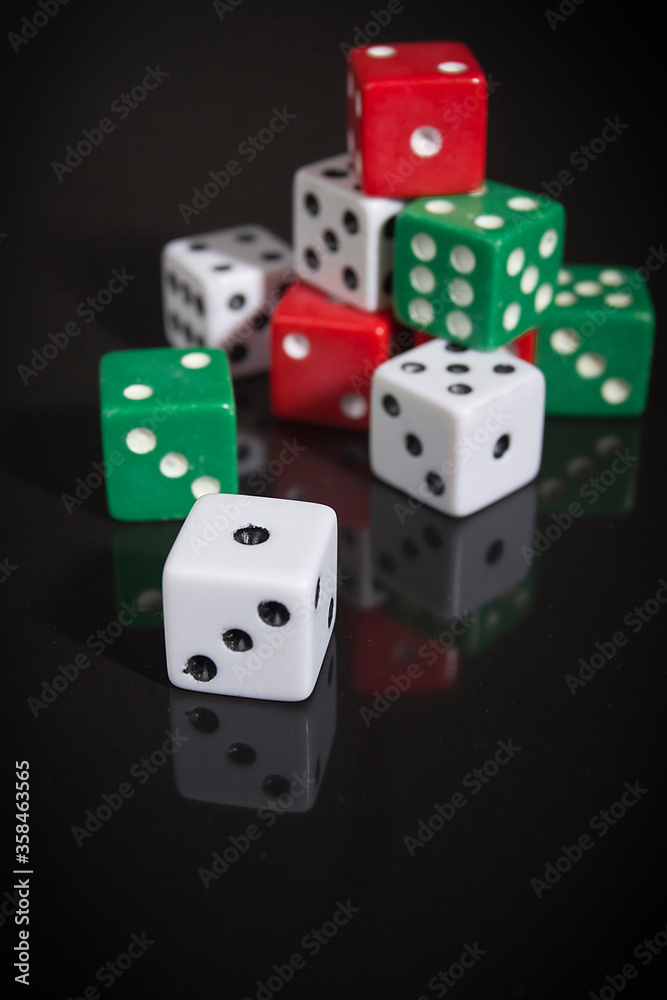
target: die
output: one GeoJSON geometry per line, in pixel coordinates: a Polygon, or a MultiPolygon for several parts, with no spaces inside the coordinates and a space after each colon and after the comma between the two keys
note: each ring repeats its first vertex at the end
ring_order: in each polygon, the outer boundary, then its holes
{"type": "Polygon", "coordinates": [[[272,498],[237,495],[203,496],[192,508],[167,558],[163,574],[163,598],[167,670],[171,682],[184,689],[278,701],[301,701],[313,691],[331,635],[335,617],[337,566],[337,525],[335,511],[324,505],[272,498]]]}
{"type": "Polygon", "coordinates": [[[546,381],[546,412],[550,415],[589,417],[636,416],[644,412],[649,388],[655,321],[653,306],[645,281],[630,268],[569,265],[558,274],[558,290],[552,306],[544,315],[538,337],[536,362],[544,373],[546,381]]]}
{"type": "Polygon", "coordinates": [[[361,192],[356,176],[347,156],[343,154],[308,165],[297,171],[294,178],[293,205],[294,213],[293,232],[294,254],[301,276],[315,287],[358,309],[373,311],[390,308],[392,301],[394,226],[396,214],[403,205],[402,201],[384,198],[371,198],[361,192]]]}
{"type": "Polygon", "coordinates": [[[287,292],[274,313],[272,323],[272,365],[270,375],[271,409],[276,417],[334,427],[368,429],[368,402],[372,372],[377,366],[400,350],[400,343],[394,336],[396,325],[391,313],[367,313],[336,302],[302,282],[296,282],[287,292]]]}
{"type": "Polygon", "coordinates": [[[106,486],[108,509],[113,518],[125,521],[167,520],[186,517],[196,499],[206,493],[236,490],[238,486],[237,472],[235,403],[227,356],[219,349],[186,350],[167,347],[113,352],[103,356],[100,365],[101,422],[104,457],[107,465],[106,486]]]}
{"type": "Polygon", "coordinates": [[[564,209],[555,201],[488,180],[479,193],[448,198],[416,199],[400,212],[396,222],[395,311],[400,319],[427,332],[481,350],[492,350],[503,346],[539,324],[553,297],[558,271],[561,265],[564,234],[564,209]]]}
{"type": "Polygon", "coordinates": [[[348,77],[348,145],[363,190],[369,195],[408,198],[448,193],[456,194],[474,190],[482,184],[485,174],[488,87],[481,67],[468,48],[458,42],[429,42],[359,47],[350,51],[348,77]]]}
{"type": "Polygon", "coordinates": [[[180,795],[192,800],[271,811],[276,807],[281,814],[302,813],[312,808],[320,790],[334,738],[336,725],[336,642],[332,636],[319,677],[312,694],[304,703],[286,704],[248,699],[225,699],[209,694],[172,688],[170,694],[170,723],[172,730],[186,735],[187,741],[173,758],[175,784],[180,795]]]}
{"type": "Polygon", "coordinates": [[[504,352],[478,352],[435,339],[386,362],[374,372],[371,395],[370,464],[375,476],[411,495],[405,512],[422,503],[456,517],[466,516],[498,500],[534,479],[539,469],[544,419],[544,378],[538,368],[504,352]]]}
{"type": "Polygon", "coordinates": [[[291,277],[291,250],[287,244],[262,226],[244,225],[170,241],[162,250],[163,312],[166,338],[173,346],[182,347],[192,344],[223,348],[228,352],[233,376],[238,377],[265,372],[270,363],[268,329],[271,312],[291,277]]]}
{"type": "MultiPolygon", "coordinates": [[[[529,565],[522,552],[522,546],[532,546],[534,539],[537,499],[536,486],[530,484],[468,518],[455,520],[427,507],[412,510],[406,506],[404,494],[384,484],[376,482],[373,487],[372,541],[374,574],[376,580],[388,593],[399,594],[445,621],[470,614],[513,588],[528,575],[529,565]]],[[[464,629],[453,633],[462,637],[464,629]]]]}

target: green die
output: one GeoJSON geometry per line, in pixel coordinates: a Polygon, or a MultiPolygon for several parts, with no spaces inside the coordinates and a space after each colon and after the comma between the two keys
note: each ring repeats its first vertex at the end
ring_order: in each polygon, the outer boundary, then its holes
{"type": "Polygon", "coordinates": [[[213,492],[236,493],[238,489],[235,403],[227,356],[220,349],[197,349],[154,348],[110,353],[101,358],[100,369],[101,421],[104,458],[107,465],[106,485],[108,506],[112,518],[129,521],[163,520],[185,518],[198,496],[213,492]]]}
{"type": "Polygon", "coordinates": [[[487,180],[479,193],[441,198],[422,198],[409,202],[397,216],[395,235],[394,308],[399,320],[430,333],[479,350],[495,350],[538,324],[552,300],[562,257],[566,216],[562,206],[550,199],[487,180]]]}
{"type": "Polygon", "coordinates": [[[130,607],[134,616],[130,622],[130,627],[163,627],[162,606],[162,574],[165,561],[181,528],[181,521],[147,524],[126,524],[115,528],[113,541],[114,557],[114,569],[118,615],[125,608],[130,607]]]}
{"type": "Polygon", "coordinates": [[[555,416],[635,416],[644,412],[649,387],[655,320],[651,299],[644,280],[633,270],[627,268],[569,265],[559,273],[558,288],[553,304],[544,315],[537,339],[536,365],[544,372],[546,383],[546,413],[555,416]]]}

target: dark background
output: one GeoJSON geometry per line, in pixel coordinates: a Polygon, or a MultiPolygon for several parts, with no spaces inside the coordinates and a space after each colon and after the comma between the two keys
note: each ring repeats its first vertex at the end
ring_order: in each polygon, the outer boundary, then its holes
{"type": "MultiPolygon", "coordinates": [[[[180,709],[166,678],[160,627],[130,626],[98,657],[86,638],[115,619],[141,563],[154,575],[170,539],[153,524],[136,532],[109,519],[100,488],[68,514],[61,499],[100,459],[96,364],[107,350],[162,345],[158,251],[169,238],[247,222],[261,222],[289,240],[291,178],[297,167],[344,149],[345,61],[341,50],[383,5],[243,2],[220,18],[210,2],[85,4],[72,0],[15,53],[6,39],[38,5],[23,3],[3,7],[5,193],[0,254],[7,293],[2,428],[5,512],[3,603],[7,609],[4,677],[10,738],[1,787],[9,837],[0,868],[3,987],[12,988],[13,761],[29,760],[31,776],[31,985],[41,996],[78,997],[92,984],[117,996],[249,997],[298,951],[307,962],[280,991],[286,996],[434,997],[427,983],[476,943],[486,952],[452,989],[457,997],[589,997],[631,961],[639,974],[622,988],[627,997],[658,997],[667,980],[667,953],[642,966],[632,949],[666,928],[664,827],[664,610],[635,633],[623,623],[627,613],[654,596],[667,567],[663,552],[664,347],[660,342],[664,275],[657,272],[649,283],[659,319],[650,405],[642,419],[607,426],[642,459],[534,563],[525,614],[496,601],[501,624],[490,643],[472,636],[459,650],[454,682],[408,692],[367,725],[361,713],[401,664],[388,659],[386,636],[405,627],[406,644],[434,632],[418,600],[363,608],[362,585],[343,587],[337,624],[336,735],[309,811],[288,811],[206,890],[197,872],[254,822],[258,810],[238,807],[223,780],[208,803],[178,786],[176,755],[143,784],[129,777],[133,763],[159,749],[180,709]],[[282,107],[297,116],[188,227],[177,209],[282,107]],[[51,166],[157,63],[170,76],[113,131],[60,184],[51,166]],[[411,857],[404,842],[495,750],[500,739],[523,748],[457,816],[411,857]],[[76,306],[123,267],[136,278],[26,386],[17,370],[75,315],[76,306]],[[648,792],[539,900],[529,882],[589,830],[589,820],[637,780],[648,792]],[[630,641],[573,696],[563,678],[621,628],[630,641]],[[129,779],[136,793],[78,847],[71,829],[129,779]],[[92,664],[35,718],[27,702],[80,653],[92,664]],[[349,899],[359,911],[316,956],[300,942],[349,899]],[[155,942],[111,985],[96,981],[96,971],[125,951],[133,933],[155,942]]],[[[457,39],[468,44],[498,86],[490,99],[488,176],[538,193],[616,116],[630,127],[562,193],[568,217],[566,261],[640,267],[664,237],[662,34],[649,5],[616,8],[586,0],[552,30],[540,3],[434,4],[406,1],[376,41],[457,39]]],[[[353,541],[368,537],[370,497],[383,504],[363,459],[364,436],[277,425],[266,418],[265,379],[239,387],[239,419],[266,460],[284,437],[311,441],[297,468],[317,486],[328,468],[326,501],[358,507],[345,518],[353,541]]],[[[595,450],[585,421],[549,421],[544,456],[560,465],[595,450]]],[[[304,733],[315,756],[322,723],[317,704],[311,713],[266,715],[279,756],[288,733],[304,733]]],[[[245,724],[232,699],[212,699],[223,726],[245,724]]],[[[205,734],[191,732],[182,763],[194,761],[205,734]]],[[[537,523],[544,531],[555,508],[541,503],[537,523]]],[[[356,570],[372,588],[372,570],[361,561],[356,570]]],[[[331,722],[331,696],[322,710],[331,722]]]]}

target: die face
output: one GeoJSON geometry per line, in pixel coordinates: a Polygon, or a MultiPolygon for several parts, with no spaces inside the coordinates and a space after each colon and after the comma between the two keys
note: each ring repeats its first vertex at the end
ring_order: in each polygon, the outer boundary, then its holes
{"type": "Polygon", "coordinates": [[[551,415],[574,416],[637,416],[645,410],[650,378],[655,320],[651,299],[645,282],[630,268],[569,265],[559,272],[557,290],[552,307],[545,314],[538,336],[536,362],[544,373],[547,387],[546,412],[551,415]]]}
{"type": "Polygon", "coordinates": [[[429,333],[481,350],[493,350],[504,345],[540,323],[553,298],[558,271],[561,265],[564,233],[564,211],[557,202],[487,180],[481,193],[447,198],[417,199],[400,211],[396,225],[395,312],[400,319],[429,333]]]}
{"type": "Polygon", "coordinates": [[[173,684],[186,689],[280,701],[301,701],[313,691],[335,620],[337,557],[335,512],[327,506],[270,498],[230,495],[202,497],[188,516],[166,562],[163,577],[164,616],[168,674],[173,684]]]}
{"type": "Polygon", "coordinates": [[[179,731],[189,738],[173,759],[176,787],[183,797],[200,801],[258,809],[270,809],[277,798],[282,797],[282,812],[305,812],[313,806],[319,792],[333,741],[336,723],[336,646],[333,638],[327,650],[321,672],[312,695],[304,703],[285,705],[250,699],[225,699],[203,693],[172,688],[170,694],[170,722],[173,731],[179,731]]]}
{"type": "Polygon", "coordinates": [[[235,404],[227,359],[223,351],[202,349],[194,350],[154,349],[112,352],[103,357],[100,364],[101,423],[104,456],[112,471],[106,477],[107,501],[111,516],[119,520],[140,521],[185,518],[197,498],[206,493],[237,489],[235,404]]]}
{"type": "Polygon", "coordinates": [[[470,614],[515,587],[530,571],[521,546],[531,547],[534,541],[537,495],[535,484],[529,484],[511,495],[464,520],[453,520],[424,506],[405,515],[405,498],[400,492],[381,483],[375,483],[373,489],[373,563],[375,578],[390,592],[402,595],[415,604],[445,619],[470,614]]]}
{"type": "Polygon", "coordinates": [[[350,52],[348,79],[348,144],[363,190],[369,195],[408,198],[447,193],[457,194],[473,190],[482,184],[485,173],[488,88],[482,69],[468,48],[457,41],[364,46],[350,52]]]}
{"type": "Polygon", "coordinates": [[[268,329],[271,312],[290,276],[291,250],[287,244],[261,226],[250,225],[236,227],[172,241],[162,251],[163,303],[166,338],[172,345],[182,347],[193,344],[221,347],[228,352],[233,377],[240,377],[266,371],[270,362],[268,329]]]}
{"type": "Polygon", "coordinates": [[[366,313],[329,300],[321,293],[297,282],[286,294],[272,317],[272,367],[270,376],[271,408],[277,417],[336,427],[367,430],[370,372],[393,353],[394,320],[389,313],[366,313]]]}
{"type": "Polygon", "coordinates": [[[302,274],[315,287],[358,309],[371,311],[391,308],[392,288],[394,219],[404,202],[385,198],[370,198],[360,191],[358,182],[347,155],[341,154],[307,166],[296,172],[294,183],[294,253],[302,274]]]}
{"type": "Polygon", "coordinates": [[[544,378],[536,367],[502,352],[477,352],[435,339],[381,365],[374,374],[371,394],[370,465],[378,478],[405,491],[419,502],[456,517],[467,516],[531,482],[538,472],[541,454],[544,405],[544,378]]]}

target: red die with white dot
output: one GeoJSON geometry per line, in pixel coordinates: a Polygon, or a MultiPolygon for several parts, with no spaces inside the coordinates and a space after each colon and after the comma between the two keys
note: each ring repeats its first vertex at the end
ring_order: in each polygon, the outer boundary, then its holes
{"type": "Polygon", "coordinates": [[[371,313],[361,311],[335,301],[298,281],[287,292],[274,312],[272,322],[272,366],[270,376],[271,409],[280,418],[328,426],[367,429],[371,377],[376,368],[399,351],[395,322],[390,312],[371,313]]]}
{"type": "Polygon", "coordinates": [[[471,51],[458,41],[365,46],[352,50],[349,57],[348,86],[348,146],[365,194],[403,199],[429,195],[465,193],[478,188],[484,180],[486,153],[488,88],[483,71],[471,51]]]}

